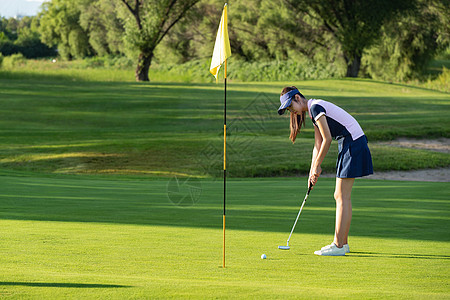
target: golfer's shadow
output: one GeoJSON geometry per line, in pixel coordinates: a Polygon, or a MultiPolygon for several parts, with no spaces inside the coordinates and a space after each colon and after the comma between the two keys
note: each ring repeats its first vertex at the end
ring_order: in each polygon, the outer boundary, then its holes
{"type": "Polygon", "coordinates": [[[94,284],[72,283],[61,283],[33,282],[0,282],[0,286],[16,286],[39,287],[49,287],[72,288],[127,288],[132,286],[121,285],[101,284],[94,284]]]}
{"type": "Polygon", "coordinates": [[[353,252],[353,251],[347,256],[352,257],[374,257],[393,258],[397,258],[418,259],[443,259],[447,260],[450,259],[450,256],[446,255],[442,255],[422,254],[414,254],[410,253],[404,254],[386,253],[368,252],[353,252]]]}

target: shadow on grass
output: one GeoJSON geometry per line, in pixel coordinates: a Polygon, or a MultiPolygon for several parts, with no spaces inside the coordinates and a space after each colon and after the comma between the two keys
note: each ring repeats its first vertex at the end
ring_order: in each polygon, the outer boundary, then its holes
{"type": "Polygon", "coordinates": [[[15,286],[38,287],[46,287],[69,288],[128,288],[132,286],[119,285],[101,284],[94,284],[72,283],[57,283],[37,282],[0,282],[0,286],[15,286]]]}
{"type": "Polygon", "coordinates": [[[450,256],[448,255],[442,255],[420,254],[415,254],[411,253],[401,254],[386,253],[366,252],[351,252],[349,256],[354,257],[375,257],[388,258],[392,258],[399,259],[397,258],[414,259],[430,259],[449,260],[450,256]]]}

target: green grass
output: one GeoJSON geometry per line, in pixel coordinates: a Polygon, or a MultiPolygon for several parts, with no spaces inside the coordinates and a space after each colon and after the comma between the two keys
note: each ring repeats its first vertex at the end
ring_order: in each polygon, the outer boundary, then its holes
{"type": "Polygon", "coordinates": [[[5,58],[1,67],[0,77],[4,78],[22,80],[27,80],[40,79],[75,82],[80,81],[95,81],[112,82],[116,81],[129,82],[135,81],[133,68],[127,67],[95,67],[95,59],[78,60],[70,61],[58,60],[54,64],[51,59],[33,60],[29,60],[19,57],[15,63],[12,56],[5,58]]]}
{"type": "MultiPolygon", "coordinates": [[[[304,209],[292,239],[290,251],[280,251],[276,247],[285,243],[304,194],[305,179],[294,178],[230,180],[228,185],[227,236],[227,268],[222,270],[222,211],[221,203],[222,185],[220,181],[200,180],[202,194],[194,206],[175,207],[167,197],[167,180],[140,180],[127,177],[112,180],[86,176],[26,176],[20,173],[3,172],[0,181],[0,298],[78,299],[201,298],[336,298],[446,299],[450,297],[450,257],[448,251],[450,218],[449,183],[400,182],[357,180],[353,192],[353,217],[350,242],[351,253],[345,257],[316,257],[313,252],[331,241],[334,223],[333,179],[321,179],[304,209]],[[262,252],[269,257],[265,260],[259,259],[262,252]]],[[[182,193],[189,193],[184,185],[182,193]]]]}
{"type": "MultiPolygon", "coordinates": [[[[306,96],[329,100],[343,107],[357,118],[369,138],[376,170],[403,170],[450,166],[449,154],[382,146],[375,142],[401,137],[424,138],[450,137],[449,94],[410,86],[363,80],[335,80],[251,83],[230,82],[228,96],[227,168],[231,179],[228,183],[227,230],[227,268],[222,270],[222,181],[215,179],[222,175],[223,84],[133,83],[124,70],[109,74],[93,69],[52,70],[0,71],[0,298],[77,299],[208,298],[449,298],[449,229],[450,222],[449,183],[400,182],[357,180],[353,192],[353,217],[350,244],[352,254],[339,258],[316,257],[312,253],[332,240],[334,223],[333,179],[322,178],[312,193],[291,241],[291,251],[280,251],[276,247],[285,243],[305,192],[306,178],[285,177],[307,173],[314,138],[310,121],[294,146],[289,141],[288,118],[276,115],[279,92],[284,85],[296,84],[306,96]],[[183,182],[190,176],[201,179],[190,182],[196,189],[183,184],[179,193],[173,193],[174,175],[183,182]],[[182,195],[202,194],[193,204],[182,195]],[[237,177],[273,177],[241,180],[237,177]],[[268,260],[260,260],[261,253],[267,254],[268,260]],[[179,207],[169,201],[183,201],[179,207]]],[[[327,172],[333,172],[337,145],[333,144],[323,166],[327,172]]]]}
{"type": "MultiPolygon", "coordinates": [[[[71,81],[57,76],[27,77],[9,77],[10,73],[0,72],[0,169],[50,173],[163,175],[180,174],[208,177],[221,176],[223,140],[223,84],[154,83],[71,81]]],[[[378,145],[373,142],[401,137],[426,138],[450,137],[450,121],[448,115],[450,104],[450,94],[415,87],[363,80],[322,80],[285,83],[230,83],[228,90],[228,168],[231,177],[288,176],[308,173],[313,139],[313,129],[310,121],[293,146],[289,140],[288,118],[277,116],[279,91],[287,84],[296,84],[307,97],[320,98],[335,102],[357,118],[367,135],[374,158],[375,171],[444,167],[450,165],[450,156],[444,153],[396,148],[378,145]]],[[[333,144],[323,166],[326,172],[332,173],[334,169],[337,145],[333,144]]]]}

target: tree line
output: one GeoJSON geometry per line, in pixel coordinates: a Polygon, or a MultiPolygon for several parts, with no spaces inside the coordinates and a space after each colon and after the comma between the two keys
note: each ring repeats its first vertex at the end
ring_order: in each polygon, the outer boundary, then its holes
{"type": "MultiPolygon", "coordinates": [[[[391,78],[402,80],[419,77],[431,59],[440,52],[448,51],[450,38],[449,2],[445,0],[229,0],[228,16],[230,40],[233,56],[246,61],[285,60],[307,59],[307,61],[333,64],[340,63],[345,66],[345,76],[357,77],[362,70],[370,76],[386,79],[391,78]]],[[[197,59],[205,59],[211,56],[217,29],[224,2],[215,0],[52,0],[43,4],[41,12],[35,17],[19,19],[0,19],[0,52],[4,55],[19,52],[30,58],[58,55],[67,60],[96,56],[126,56],[136,61],[136,81],[148,81],[149,70],[155,57],[163,63],[182,63],[197,59]]]]}
{"type": "Polygon", "coordinates": [[[37,29],[38,21],[37,17],[24,17],[19,19],[12,18],[6,19],[4,18],[0,19],[0,53],[5,56],[8,56],[17,53],[21,53],[27,58],[35,58],[55,56],[56,54],[56,48],[47,46],[41,41],[41,37],[37,29]]]}

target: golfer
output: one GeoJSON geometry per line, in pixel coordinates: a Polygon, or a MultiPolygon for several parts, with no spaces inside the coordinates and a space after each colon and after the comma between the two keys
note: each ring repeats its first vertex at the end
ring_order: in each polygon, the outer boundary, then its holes
{"type": "Polygon", "coordinates": [[[351,193],[355,178],[373,174],[372,160],[366,137],[358,122],[349,114],[338,106],[326,101],[313,99],[307,100],[295,86],[283,88],[280,98],[281,105],[278,110],[279,115],[283,115],[286,109],[290,111],[290,139],[294,143],[301,128],[305,123],[305,112],[307,111],[314,125],[315,139],[309,176],[308,186],[314,186],[322,172],[321,165],[329,149],[333,137],[338,141],[338,156],[336,166],[336,185],[334,195],[336,203],[336,217],[334,242],[313,253],[317,255],[330,256],[342,256],[349,252],[348,237],[352,216],[351,193]]]}

